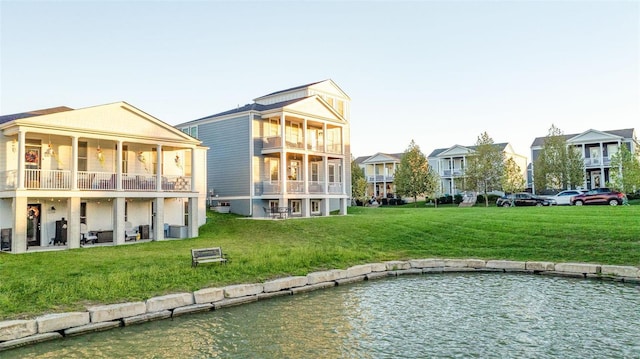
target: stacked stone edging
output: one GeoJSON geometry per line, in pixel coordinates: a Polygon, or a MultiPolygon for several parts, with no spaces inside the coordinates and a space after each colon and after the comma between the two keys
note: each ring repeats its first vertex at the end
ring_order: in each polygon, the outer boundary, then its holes
{"type": "Polygon", "coordinates": [[[87,312],[77,312],[46,314],[31,320],[12,320],[0,322],[0,351],[60,338],[120,327],[192,313],[209,311],[284,295],[290,295],[362,281],[393,276],[429,273],[462,272],[514,272],[616,280],[640,284],[640,268],[631,266],[623,266],[582,263],[559,263],[536,261],[483,260],[479,259],[448,259],[429,258],[404,261],[390,261],[352,266],[346,269],[337,269],[310,273],[305,276],[295,276],[276,279],[260,283],[230,285],[220,288],[205,288],[189,293],[178,293],[150,298],[143,302],[122,303],[87,307],[87,312]]]}

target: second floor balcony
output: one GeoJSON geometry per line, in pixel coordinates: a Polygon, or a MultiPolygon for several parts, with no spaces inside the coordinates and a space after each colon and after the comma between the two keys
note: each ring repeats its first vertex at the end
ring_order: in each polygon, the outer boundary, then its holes
{"type": "Polygon", "coordinates": [[[393,182],[394,180],[394,175],[371,175],[367,176],[367,182],[371,183],[388,182],[393,182]]]}
{"type": "Polygon", "coordinates": [[[603,165],[606,166],[610,166],[611,164],[611,158],[607,156],[603,157],[597,157],[583,158],[585,167],[595,167],[603,165]]]}
{"type": "MultiPolygon", "coordinates": [[[[167,175],[160,176],[160,188],[158,188],[158,176],[151,174],[142,174],[124,173],[121,177],[121,186],[117,184],[117,173],[107,172],[78,171],[75,187],[72,178],[72,173],[68,170],[55,170],[25,169],[24,188],[30,190],[69,190],[76,189],[86,191],[168,191],[187,192],[191,191],[191,176],[167,175]]],[[[14,190],[18,188],[17,171],[13,170],[0,173],[0,190],[14,190]]]]}
{"type": "Polygon", "coordinates": [[[446,169],[441,171],[440,176],[445,177],[452,177],[463,176],[464,174],[464,170],[460,168],[459,168],[452,169],[446,169]]]}

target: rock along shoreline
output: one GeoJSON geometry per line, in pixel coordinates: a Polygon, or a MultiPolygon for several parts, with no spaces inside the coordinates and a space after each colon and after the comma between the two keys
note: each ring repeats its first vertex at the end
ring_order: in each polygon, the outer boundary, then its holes
{"type": "Polygon", "coordinates": [[[166,319],[191,313],[204,312],[285,295],[292,295],[367,280],[404,275],[415,275],[431,273],[468,272],[512,272],[591,279],[609,280],[640,284],[640,267],[580,263],[560,263],[537,261],[521,261],[466,259],[416,259],[404,261],[390,261],[352,266],[346,269],[336,269],[309,273],[305,276],[297,276],[275,279],[261,283],[241,284],[202,289],[192,292],[178,293],[155,297],[143,301],[91,306],[85,311],[47,314],[28,320],[12,320],[0,322],[0,351],[57,339],[157,320],[166,319]]]}

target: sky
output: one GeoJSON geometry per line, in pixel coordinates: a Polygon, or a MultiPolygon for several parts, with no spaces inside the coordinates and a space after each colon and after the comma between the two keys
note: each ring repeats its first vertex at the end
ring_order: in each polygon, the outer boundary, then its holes
{"type": "Polygon", "coordinates": [[[530,146],[535,137],[545,137],[553,124],[566,134],[579,133],[589,130],[640,129],[640,1],[261,1],[257,2],[181,1],[0,1],[0,115],[59,106],[79,108],[124,101],[173,126],[241,106],[271,92],[331,78],[351,99],[351,149],[354,156],[404,152],[413,140],[426,155],[437,148],[475,144],[479,135],[486,131],[495,143],[510,142],[517,152],[530,158],[530,146]]]}

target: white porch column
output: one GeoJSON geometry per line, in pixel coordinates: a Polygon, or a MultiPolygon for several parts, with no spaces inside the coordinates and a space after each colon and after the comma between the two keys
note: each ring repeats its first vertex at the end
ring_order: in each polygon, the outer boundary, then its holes
{"type": "MultiPolygon", "coordinates": [[[[195,148],[191,148],[191,191],[193,192],[197,192],[197,181],[196,181],[199,169],[196,160],[196,150],[195,148]]],[[[255,187],[252,184],[251,188],[255,187]]]]}
{"type": "Polygon", "coordinates": [[[71,173],[71,190],[78,190],[78,137],[73,135],[71,139],[72,141],[72,150],[71,173]]]}
{"type": "Polygon", "coordinates": [[[329,216],[330,214],[330,199],[328,198],[324,198],[321,202],[321,215],[324,216],[329,216]]]}
{"type": "Polygon", "coordinates": [[[190,197],[188,200],[188,207],[189,213],[188,217],[189,221],[188,226],[188,236],[191,238],[199,236],[198,215],[198,197],[190,197]]]}
{"type": "Polygon", "coordinates": [[[605,173],[604,168],[604,147],[602,142],[599,143],[600,151],[600,182],[599,187],[604,187],[606,183],[605,173]]]}
{"type": "Polygon", "coordinates": [[[69,220],[67,222],[67,244],[69,249],[80,248],[80,210],[81,202],[80,197],[72,197],[67,200],[68,206],[68,216],[69,220]]]}
{"type": "Polygon", "coordinates": [[[304,198],[306,199],[302,199],[301,204],[302,208],[301,209],[301,213],[303,217],[309,217],[311,216],[310,205],[310,198],[304,198]]]}
{"type": "Polygon", "coordinates": [[[342,215],[346,215],[347,213],[347,199],[343,198],[341,199],[340,200],[340,209],[339,214],[342,215]]]}
{"type": "Polygon", "coordinates": [[[383,198],[387,198],[387,188],[386,190],[387,184],[387,173],[386,162],[383,162],[382,166],[383,186],[383,198]]]}
{"type": "MultiPolygon", "coordinates": [[[[281,126],[280,130],[281,134],[281,142],[282,148],[280,154],[280,179],[281,189],[280,193],[283,195],[287,195],[287,171],[286,154],[285,121],[285,117],[284,112],[281,116],[281,126]]],[[[283,206],[281,202],[280,204],[281,208],[283,206]]]]}
{"type": "MultiPolygon", "coordinates": [[[[13,199],[12,204],[13,219],[11,253],[24,253],[27,249],[27,241],[26,237],[27,227],[27,211],[28,197],[18,196],[13,199]]],[[[23,154],[20,158],[24,158],[23,154]]],[[[23,140],[21,144],[24,144],[23,140]]]]}
{"type": "MultiPolygon", "coordinates": [[[[329,175],[328,156],[323,156],[323,163],[324,169],[323,167],[324,174],[323,193],[328,194],[328,187],[329,175]]],[[[375,190],[375,182],[374,184],[374,192],[375,190]]]]}
{"type": "Polygon", "coordinates": [[[126,199],[122,197],[116,197],[113,201],[113,209],[114,213],[113,222],[113,238],[114,244],[119,245],[125,243],[125,207],[126,199]]]}
{"type": "Polygon", "coordinates": [[[123,173],[122,163],[123,155],[123,142],[124,141],[120,140],[117,142],[116,157],[116,188],[118,191],[122,191],[123,173]]]}
{"type": "MultiPolygon", "coordinates": [[[[583,189],[587,189],[587,172],[586,165],[584,166],[583,183],[583,189]]],[[[583,164],[585,164],[586,160],[585,144],[583,142],[582,147],[582,154],[583,164]]]]}
{"type": "MultiPolygon", "coordinates": [[[[18,131],[18,158],[17,181],[16,188],[20,190],[25,188],[25,152],[26,132],[22,131],[18,131]]],[[[22,212],[26,212],[26,203],[25,206],[25,210],[22,212]]],[[[25,226],[26,224],[26,218],[25,220],[25,226]]],[[[15,233],[12,235],[15,236],[15,233]]],[[[26,252],[26,245],[25,250],[26,252]]]]}
{"type": "MultiPolygon", "coordinates": [[[[156,148],[156,191],[161,191],[162,189],[162,162],[163,158],[162,151],[162,145],[158,144],[156,148]]],[[[192,168],[196,167],[192,165],[192,168]]],[[[192,187],[193,185],[193,180],[192,182],[192,187]]]]}
{"type": "Polygon", "coordinates": [[[304,193],[307,194],[309,193],[309,182],[311,178],[311,176],[309,172],[309,162],[308,164],[309,159],[309,155],[305,153],[302,157],[303,157],[303,171],[302,169],[303,175],[303,179],[302,177],[304,188],[304,193]]]}
{"type": "Polygon", "coordinates": [[[320,149],[319,150],[323,152],[328,152],[327,139],[327,124],[325,123],[323,123],[322,128],[323,129],[322,136],[322,148],[320,149]]]}
{"type": "Polygon", "coordinates": [[[346,194],[347,193],[346,184],[347,183],[346,178],[346,169],[345,158],[341,159],[341,161],[342,165],[341,166],[341,171],[340,176],[341,174],[341,181],[340,179],[342,189],[341,193],[344,194],[346,194]]]}
{"type": "Polygon", "coordinates": [[[164,198],[159,197],[154,199],[154,207],[155,213],[153,216],[153,241],[160,241],[165,239],[164,232],[164,198]]]}

